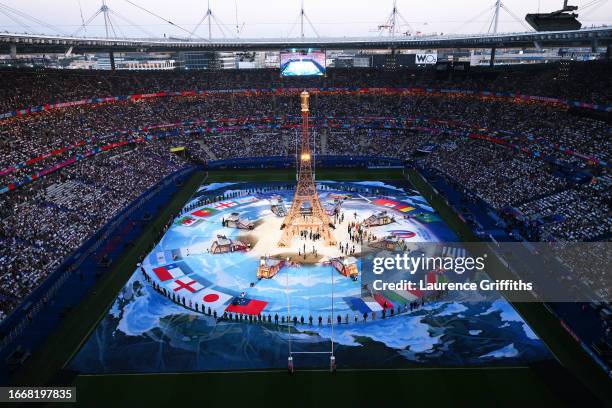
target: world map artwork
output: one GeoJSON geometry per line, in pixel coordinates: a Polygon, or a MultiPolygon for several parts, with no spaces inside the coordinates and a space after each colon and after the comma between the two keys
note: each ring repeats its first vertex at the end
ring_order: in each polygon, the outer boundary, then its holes
{"type": "Polygon", "coordinates": [[[281,223],[293,197],[292,185],[280,183],[212,183],[201,186],[159,242],[134,272],[94,331],[70,363],[68,368],[88,373],[211,371],[284,368],[291,349],[297,367],[319,368],[326,366],[332,345],[338,368],[388,368],[426,366],[469,366],[522,364],[552,358],[545,345],[511,306],[495,291],[468,300],[459,293],[447,293],[442,296],[404,291],[364,294],[361,278],[361,256],[383,245],[401,245],[430,242],[456,242],[457,238],[425,199],[407,185],[378,182],[350,182],[316,181],[322,205],[335,222],[336,246],[324,246],[314,231],[295,238],[289,247],[280,248],[276,245],[281,233],[281,223]]]}

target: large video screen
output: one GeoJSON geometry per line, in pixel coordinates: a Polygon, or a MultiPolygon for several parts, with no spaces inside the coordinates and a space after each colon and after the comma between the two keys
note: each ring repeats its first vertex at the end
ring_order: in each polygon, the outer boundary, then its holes
{"type": "Polygon", "coordinates": [[[297,51],[285,51],[280,53],[280,68],[282,76],[309,76],[324,75],[325,71],[325,66],[326,56],[324,51],[302,50],[297,51]]]}

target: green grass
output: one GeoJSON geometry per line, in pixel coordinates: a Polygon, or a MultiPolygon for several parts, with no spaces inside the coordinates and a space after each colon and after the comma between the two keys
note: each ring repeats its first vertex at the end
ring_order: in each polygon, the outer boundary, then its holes
{"type": "Polygon", "coordinates": [[[380,407],[387,406],[399,407],[430,406],[434,407],[519,406],[569,406],[561,397],[557,395],[529,368],[479,369],[365,370],[339,371],[334,374],[324,371],[298,371],[292,376],[283,371],[261,372],[202,373],[82,376],[78,377],[76,383],[79,405],[88,407],[125,406],[216,406],[293,407],[380,407]]]}
{"type": "MultiPolygon", "coordinates": [[[[333,375],[327,372],[299,371],[292,377],[282,371],[209,373],[180,373],[117,375],[80,375],[73,381],[77,388],[77,398],[80,406],[170,406],[174,405],[247,404],[251,406],[380,406],[384,404],[451,406],[571,406],[566,394],[574,388],[575,382],[550,369],[484,367],[480,368],[340,371],[333,375]]],[[[140,256],[154,241],[155,234],[169,217],[184,204],[205,178],[201,173],[191,178],[158,217],[150,223],[145,232],[100,281],[90,295],[66,317],[64,324],[51,336],[43,348],[31,358],[15,378],[17,384],[46,384],[66,365],[96,327],[131,274],[140,256]]],[[[581,378],[593,378],[590,387],[603,401],[610,401],[601,374],[588,357],[542,306],[537,304],[513,304],[539,336],[547,343],[564,366],[581,378]]],[[[418,174],[410,173],[410,181],[428,199],[444,220],[464,240],[474,240],[470,230],[418,174]]],[[[294,170],[276,170],[213,171],[209,173],[207,181],[295,181],[294,170]]],[[[331,170],[319,169],[317,179],[405,181],[401,170],[371,170],[361,169],[331,170]]]]}

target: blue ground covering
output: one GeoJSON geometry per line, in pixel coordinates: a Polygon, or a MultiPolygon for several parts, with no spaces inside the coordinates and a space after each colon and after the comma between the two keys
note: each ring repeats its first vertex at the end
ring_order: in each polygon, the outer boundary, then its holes
{"type": "MultiPolygon", "coordinates": [[[[205,251],[220,230],[238,240],[243,232],[221,228],[214,218],[206,217],[191,226],[178,222],[166,234],[144,264],[150,274],[154,266],[167,265],[174,251],[188,267],[187,277],[197,277],[207,289],[236,298],[246,291],[246,296],[266,303],[264,313],[285,314],[287,306],[287,273],[291,292],[292,315],[315,316],[314,325],[300,324],[290,330],[285,326],[229,321],[218,321],[174,302],[153,289],[140,270],[136,270],[106,315],[68,367],[82,372],[97,373],[126,372],[162,372],[283,368],[286,364],[290,343],[293,351],[327,351],[331,349],[332,326],[327,324],[331,298],[328,278],[335,273],[334,309],[342,317],[342,324],[334,326],[335,353],[339,367],[366,368],[429,366],[499,365],[520,364],[552,358],[545,346],[509,304],[496,293],[472,303],[450,295],[439,301],[430,301],[413,311],[389,318],[364,323],[360,317],[368,308],[368,303],[360,300],[360,284],[336,273],[331,266],[322,264],[285,268],[273,279],[256,282],[253,276],[259,258],[243,253],[213,255],[205,251]],[[317,322],[317,315],[324,317],[321,326],[317,322]]],[[[380,183],[331,183],[321,196],[324,202],[331,193],[339,194],[355,188],[368,188],[370,195],[398,202],[410,203],[421,216],[399,220],[400,225],[388,226],[389,230],[409,230],[416,233],[414,239],[428,242],[457,240],[455,236],[431,209],[425,199],[406,186],[393,186],[380,183]]],[[[218,183],[201,188],[191,204],[201,195],[216,195],[225,191],[237,192],[274,185],[270,183],[218,183]]],[[[257,201],[234,206],[245,218],[256,219],[270,209],[268,199],[260,194],[257,201]]],[[[356,199],[346,203],[346,210],[364,213],[381,210],[372,201],[356,199]]],[[[327,357],[323,355],[301,355],[296,358],[296,365],[318,367],[326,365],[327,357]]],[[[223,208],[213,216],[226,218],[223,208]]],[[[281,194],[289,201],[292,194],[289,190],[281,194]]],[[[169,282],[161,282],[164,288],[169,282]]]]}

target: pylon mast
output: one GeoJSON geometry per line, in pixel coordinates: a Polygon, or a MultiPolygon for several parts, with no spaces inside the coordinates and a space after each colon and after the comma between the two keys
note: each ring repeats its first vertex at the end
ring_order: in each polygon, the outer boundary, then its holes
{"type": "Polygon", "coordinates": [[[109,32],[108,28],[109,24],[109,18],[108,13],[109,9],[107,5],[105,0],[102,0],[102,5],[100,10],[103,14],[105,27],[105,37],[109,39],[109,32]]]}
{"type": "Polygon", "coordinates": [[[300,25],[301,31],[300,29],[301,34],[301,38],[304,38],[304,4],[302,0],[301,4],[300,17],[300,25]]]}
{"type": "Polygon", "coordinates": [[[400,12],[397,6],[397,0],[394,0],[391,14],[388,17],[386,21],[382,24],[377,27],[380,32],[381,36],[384,30],[388,30],[391,37],[394,37],[400,28],[400,24],[402,21],[404,25],[406,25],[408,31],[405,33],[407,34],[412,31],[412,28],[408,22],[403,16],[400,12]]]}
{"type": "Polygon", "coordinates": [[[498,30],[499,16],[501,4],[501,0],[496,0],[495,7],[494,22],[493,33],[496,34],[497,34],[498,30]]]}
{"type": "Polygon", "coordinates": [[[210,6],[210,1],[208,1],[207,15],[208,19],[208,34],[209,38],[207,39],[211,40],[212,38],[212,12],[210,6]]]}
{"type": "Polygon", "coordinates": [[[301,102],[302,124],[300,138],[300,148],[298,157],[297,180],[296,189],[291,207],[281,227],[283,232],[278,245],[282,247],[290,246],[292,239],[302,231],[307,231],[320,234],[326,245],[335,245],[336,241],[332,232],[333,225],[321,204],[317,192],[314,180],[311,144],[309,126],[309,93],[305,91],[300,94],[301,102]]]}

